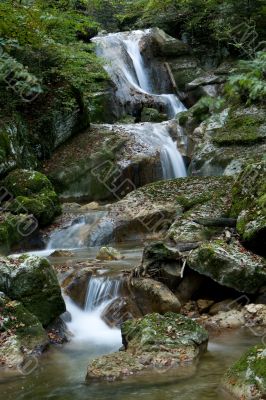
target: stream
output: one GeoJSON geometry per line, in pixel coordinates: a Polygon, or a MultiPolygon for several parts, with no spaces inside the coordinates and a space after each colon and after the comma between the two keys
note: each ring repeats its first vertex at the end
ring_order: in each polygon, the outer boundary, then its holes
{"type": "MultiPolygon", "coordinates": [[[[114,245],[124,257],[121,261],[106,262],[106,267],[99,271],[96,277],[91,278],[88,285],[85,307],[83,311],[69,299],[65,297],[67,308],[73,318],[66,323],[73,336],[69,343],[52,348],[39,359],[39,365],[31,374],[13,378],[3,376],[1,384],[1,399],[10,400],[73,400],[104,400],[108,399],[119,400],[125,399],[164,400],[176,399],[183,400],[223,400],[230,398],[219,389],[219,381],[226,370],[250,345],[258,343],[259,339],[247,329],[226,332],[210,340],[207,354],[203,355],[197,367],[193,366],[165,372],[154,371],[139,377],[133,377],[121,382],[112,383],[84,384],[88,362],[96,356],[118,350],[122,346],[120,329],[108,327],[100,316],[106,306],[120,294],[120,275],[122,270],[134,268],[140,263],[144,244],[132,241],[129,243],[114,245]]],[[[119,33],[96,37],[94,41],[97,47],[97,53],[107,61],[106,69],[117,88],[116,95],[121,107],[130,110],[135,98],[139,102],[141,98],[156,100],[164,107],[170,120],[178,113],[186,109],[174,93],[157,93],[151,79],[151,71],[140,53],[140,40],[150,32],[147,30],[128,33],[119,33]],[[138,95],[132,97],[132,91],[138,95]]],[[[59,260],[50,256],[55,249],[70,249],[73,253],[72,261],[94,260],[100,246],[85,247],[82,239],[85,232],[103,216],[105,211],[87,213],[85,217],[67,229],[57,231],[52,234],[45,250],[31,253],[50,258],[51,264],[67,261],[67,257],[59,260]]],[[[134,135],[149,145],[155,146],[160,152],[163,175],[161,179],[167,179],[186,176],[186,168],[176,142],[171,136],[166,123],[158,124],[134,124],[134,135]]]]}

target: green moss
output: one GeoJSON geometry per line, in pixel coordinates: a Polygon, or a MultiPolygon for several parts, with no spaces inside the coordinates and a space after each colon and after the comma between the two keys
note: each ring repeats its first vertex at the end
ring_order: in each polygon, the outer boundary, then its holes
{"type": "Polygon", "coordinates": [[[266,393],[266,347],[263,345],[258,345],[248,350],[227,372],[224,379],[227,385],[231,391],[237,391],[244,394],[250,390],[260,398],[264,397],[266,393]]]}
{"type": "Polygon", "coordinates": [[[19,196],[30,196],[38,193],[45,189],[53,190],[52,184],[46,176],[40,172],[27,170],[18,169],[13,171],[4,179],[3,184],[5,188],[9,190],[14,197],[19,196]]]}
{"type": "Polygon", "coordinates": [[[215,134],[212,135],[212,141],[219,145],[247,145],[256,143],[264,141],[266,138],[266,130],[265,121],[264,117],[256,115],[247,115],[235,116],[234,113],[231,113],[223,128],[218,130],[215,134]]]}

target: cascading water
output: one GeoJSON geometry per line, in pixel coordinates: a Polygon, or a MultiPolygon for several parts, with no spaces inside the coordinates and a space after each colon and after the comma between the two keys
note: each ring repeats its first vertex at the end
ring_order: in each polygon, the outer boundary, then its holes
{"type": "MultiPolygon", "coordinates": [[[[132,97],[132,88],[145,97],[150,96],[166,105],[166,110],[168,114],[169,118],[174,118],[178,112],[184,111],[186,109],[176,95],[172,94],[154,94],[150,77],[151,73],[145,63],[141,54],[140,47],[140,40],[151,31],[146,30],[144,31],[135,31],[128,33],[121,33],[111,34],[94,38],[97,48],[98,54],[107,60],[106,70],[116,85],[117,89],[116,95],[120,101],[126,103],[134,101],[132,97]]],[[[128,133],[132,133],[144,142],[153,148],[157,147],[161,155],[161,161],[164,179],[168,179],[186,176],[186,169],[181,155],[177,148],[177,145],[171,137],[165,124],[141,124],[139,127],[136,123],[135,127],[131,125],[126,128],[128,133]]],[[[137,100],[141,103],[141,97],[137,100]]]]}
{"type": "Polygon", "coordinates": [[[144,62],[140,49],[140,42],[142,38],[150,34],[150,30],[143,31],[136,31],[111,34],[104,36],[99,36],[93,39],[97,46],[97,54],[102,57],[107,61],[106,70],[117,87],[116,96],[122,104],[131,103],[138,102],[146,101],[147,97],[154,102],[165,106],[170,118],[174,118],[177,113],[186,110],[185,107],[175,94],[157,94],[153,92],[150,76],[151,72],[144,62]],[[138,99],[138,94],[142,95],[138,99]]]}
{"type": "Polygon", "coordinates": [[[97,344],[110,345],[117,349],[121,344],[121,334],[119,329],[115,328],[111,328],[105,323],[101,317],[103,310],[114,300],[118,297],[121,286],[121,281],[118,279],[112,279],[108,277],[92,277],[89,282],[87,292],[84,311],[78,307],[68,298],[66,298],[66,302],[67,308],[71,315],[71,322],[67,322],[68,329],[72,332],[74,341],[88,341],[97,344]]]}

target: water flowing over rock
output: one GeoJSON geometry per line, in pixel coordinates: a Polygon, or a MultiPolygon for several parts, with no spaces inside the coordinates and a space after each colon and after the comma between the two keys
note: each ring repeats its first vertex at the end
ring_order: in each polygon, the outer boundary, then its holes
{"type": "Polygon", "coordinates": [[[97,344],[101,344],[107,346],[111,346],[114,350],[118,348],[121,343],[121,337],[119,329],[109,327],[102,317],[102,314],[104,310],[110,303],[116,299],[120,292],[121,286],[121,280],[107,277],[97,277],[93,276],[88,281],[88,285],[84,309],[82,309],[75,305],[70,299],[66,299],[67,308],[71,315],[71,321],[67,323],[68,329],[74,335],[73,340],[86,342],[87,341],[97,344]]]}
{"type": "MultiPolygon", "coordinates": [[[[186,109],[175,94],[156,94],[156,89],[152,83],[152,70],[141,54],[141,50],[140,43],[154,33],[151,29],[143,31],[136,31],[111,34],[94,38],[94,41],[97,45],[97,54],[102,57],[107,61],[106,69],[116,87],[116,91],[115,96],[119,103],[117,107],[122,107],[122,112],[127,112],[130,114],[136,114],[139,110],[139,105],[152,106],[160,110],[165,110],[171,119],[179,112],[186,109]]],[[[167,73],[162,69],[157,72],[167,79],[167,73]]]]}

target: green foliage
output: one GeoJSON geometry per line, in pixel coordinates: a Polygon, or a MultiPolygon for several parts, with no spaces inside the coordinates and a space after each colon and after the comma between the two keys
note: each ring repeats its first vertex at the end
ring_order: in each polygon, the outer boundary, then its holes
{"type": "Polygon", "coordinates": [[[227,84],[225,89],[226,93],[229,98],[249,104],[257,102],[261,103],[265,102],[266,90],[266,51],[262,52],[259,52],[254,60],[243,60],[239,62],[239,68],[230,76],[227,84]]]}
{"type": "MultiPolygon", "coordinates": [[[[29,99],[40,94],[46,96],[53,93],[57,95],[58,87],[70,87],[73,92],[81,92],[80,97],[83,97],[82,104],[86,104],[91,93],[102,88],[106,75],[100,62],[95,55],[93,45],[89,43],[90,38],[96,34],[99,25],[78,8],[83,4],[79,1],[30,1],[15,1],[7,0],[0,3],[0,95],[0,104],[4,109],[8,102],[8,109],[15,109],[29,99]],[[9,77],[12,82],[12,87],[9,83],[9,77]]],[[[64,99],[63,103],[70,103],[73,96],[70,91],[66,91],[68,99],[64,99]]]]}

